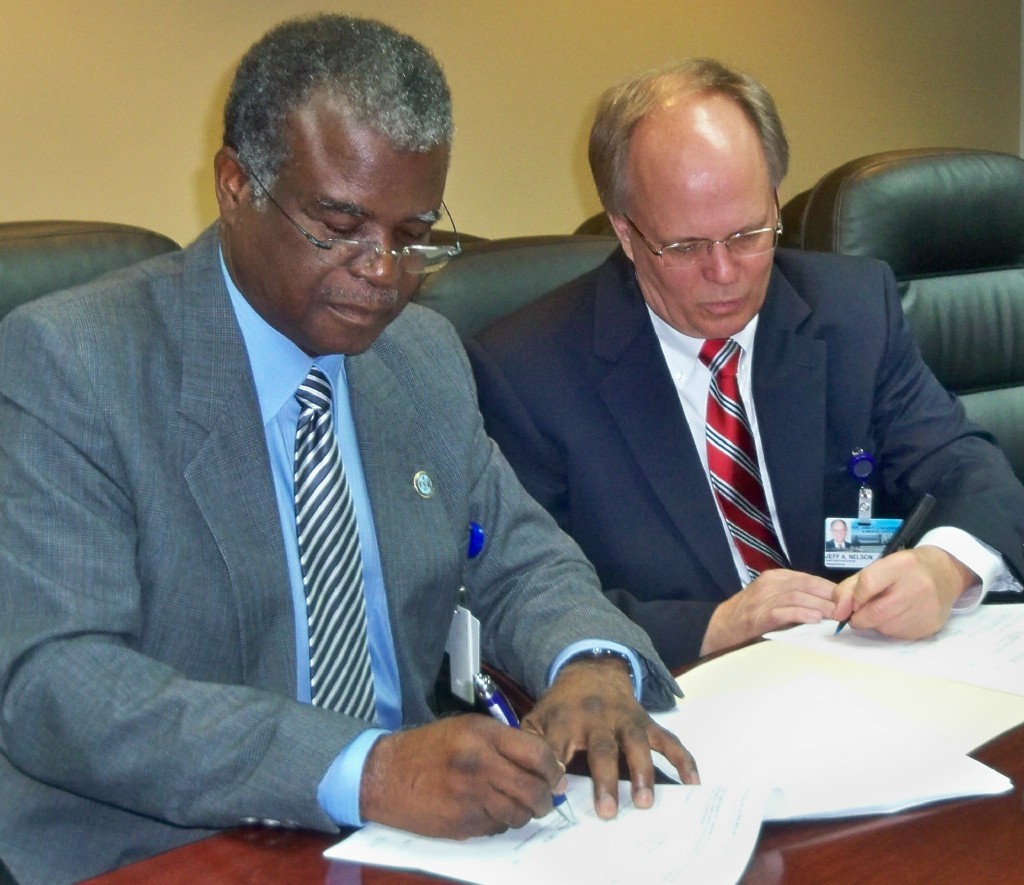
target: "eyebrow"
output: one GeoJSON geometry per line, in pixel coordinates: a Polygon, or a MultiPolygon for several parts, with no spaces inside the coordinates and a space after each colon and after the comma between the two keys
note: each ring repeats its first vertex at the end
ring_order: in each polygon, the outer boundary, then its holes
{"type": "Polygon", "coordinates": [[[316,199],[316,206],[321,209],[333,213],[350,215],[355,217],[364,218],[371,217],[371,213],[357,204],[349,202],[339,201],[324,197],[316,199]]]}
{"type": "MultiPolygon", "coordinates": [[[[769,227],[766,216],[761,220],[756,222],[752,222],[731,233],[726,235],[725,239],[747,233],[756,230],[764,229],[769,227]]],[[[714,238],[708,237],[690,236],[679,240],[673,241],[670,245],[692,242],[709,241],[714,238]]]]}
{"type": "MultiPolygon", "coordinates": [[[[362,219],[368,219],[373,217],[372,213],[363,207],[351,202],[339,201],[328,198],[321,198],[316,201],[317,207],[332,213],[343,214],[362,219]]],[[[414,221],[432,225],[440,219],[442,211],[438,208],[408,217],[405,221],[414,221]]]]}

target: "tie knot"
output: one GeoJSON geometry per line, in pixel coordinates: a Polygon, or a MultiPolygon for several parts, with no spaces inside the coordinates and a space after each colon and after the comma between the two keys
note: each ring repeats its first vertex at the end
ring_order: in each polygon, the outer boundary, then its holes
{"type": "Polygon", "coordinates": [[[322,412],[330,409],[332,397],[332,390],[328,379],[323,370],[314,365],[298,388],[295,395],[302,409],[312,409],[322,412]]]}
{"type": "Polygon", "coordinates": [[[699,357],[701,361],[710,371],[713,375],[717,375],[724,370],[729,374],[735,375],[737,371],[740,347],[734,339],[728,338],[726,339],[709,339],[704,342],[700,351],[699,357]]]}

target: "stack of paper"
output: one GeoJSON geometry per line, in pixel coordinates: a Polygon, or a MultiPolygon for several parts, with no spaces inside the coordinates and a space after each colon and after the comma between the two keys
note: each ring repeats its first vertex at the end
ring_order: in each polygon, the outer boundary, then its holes
{"type": "MultiPolygon", "coordinates": [[[[943,799],[1001,793],[1013,788],[1009,779],[965,755],[941,736],[901,717],[834,681],[810,674],[771,688],[681,701],[675,711],[654,717],[682,740],[697,761],[703,786],[739,784],[778,789],[777,798],[765,815],[768,820],[839,817],[891,812],[943,799]]],[[[671,766],[659,757],[658,766],[673,776],[671,766]]]]}
{"type": "MultiPolygon", "coordinates": [[[[971,758],[964,752],[1020,720],[1024,690],[1024,605],[986,607],[968,616],[954,617],[936,637],[911,644],[848,628],[837,636],[834,621],[768,634],[777,642],[755,645],[706,663],[679,680],[689,695],[671,712],[654,717],[680,738],[697,760],[702,786],[658,786],[654,809],[635,810],[628,800],[628,784],[621,785],[619,818],[606,823],[594,815],[590,780],[571,776],[569,794],[578,823],[569,827],[554,813],[515,832],[460,842],[419,837],[378,825],[369,826],[325,852],[328,858],[415,870],[488,885],[582,881],[607,883],[662,882],[735,883],[753,852],[762,819],[789,820],[888,813],[944,799],[1001,794],[1013,788],[1008,778],[971,758]],[[992,698],[1003,701],[975,727],[967,730],[940,716],[962,717],[963,703],[935,703],[935,697],[961,697],[965,691],[979,696],[971,709],[985,709],[992,698]],[[908,701],[926,684],[931,707],[925,714],[908,701]]],[[[668,762],[656,756],[658,766],[674,777],[668,762]]]]}
{"type": "Polygon", "coordinates": [[[848,627],[837,635],[833,620],[765,634],[769,639],[854,660],[915,673],[931,675],[1024,696],[1024,604],[982,606],[972,613],[950,617],[943,629],[931,637],[911,642],[891,639],[871,630],[861,631],[848,627]]]}
{"type": "Polygon", "coordinates": [[[767,796],[745,787],[718,787],[658,786],[654,808],[639,811],[630,804],[627,785],[621,785],[619,817],[605,822],[594,814],[591,780],[570,775],[568,795],[578,823],[569,825],[556,813],[499,836],[475,838],[460,842],[416,836],[373,823],[324,852],[329,859],[416,870],[482,885],[520,885],[524,882],[564,885],[568,882],[590,882],[615,885],[692,882],[733,885],[740,878],[756,844],[767,796]]]}

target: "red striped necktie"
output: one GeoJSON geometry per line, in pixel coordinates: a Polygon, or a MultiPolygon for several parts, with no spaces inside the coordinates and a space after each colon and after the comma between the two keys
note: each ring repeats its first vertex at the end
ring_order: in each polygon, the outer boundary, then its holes
{"type": "Polygon", "coordinates": [[[737,376],[741,348],[733,339],[706,340],[700,352],[700,359],[712,375],[706,411],[706,436],[709,472],[715,497],[740,555],[749,572],[751,580],[767,569],[786,566],[786,561],[768,510],[753,437],[740,394],[737,376]]]}

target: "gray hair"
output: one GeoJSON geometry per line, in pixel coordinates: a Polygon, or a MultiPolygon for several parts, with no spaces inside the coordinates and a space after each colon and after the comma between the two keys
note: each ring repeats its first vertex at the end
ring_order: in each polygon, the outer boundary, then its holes
{"type": "Polygon", "coordinates": [[[620,215],[628,211],[629,187],[626,170],[631,136],[639,121],[662,105],[667,99],[686,94],[717,93],[734,99],[757,130],[764,152],[772,187],[777,188],[788,170],[789,147],[775,102],[763,85],[750,76],[733,70],[711,58],[690,58],[627,80],[608,89],[601,98],[589,141],[589,162],[601,202],[607,212],[620,215]]]}
{"type": "Polygon", "coordinates": [[[355,122],[380,132],[398,149],[423,153],[451,143],[453,128],[450,90],[437,60],[417,41],[380,22],[337,15],[324,15],[287,21],[271,30],[248,50],[239,64],[224,110],[224,145],[234,148],[245,166],[269,188],[288,157],[285,122],[291,113],[305,106],[320,90],[340,101],[355,122]]]}

